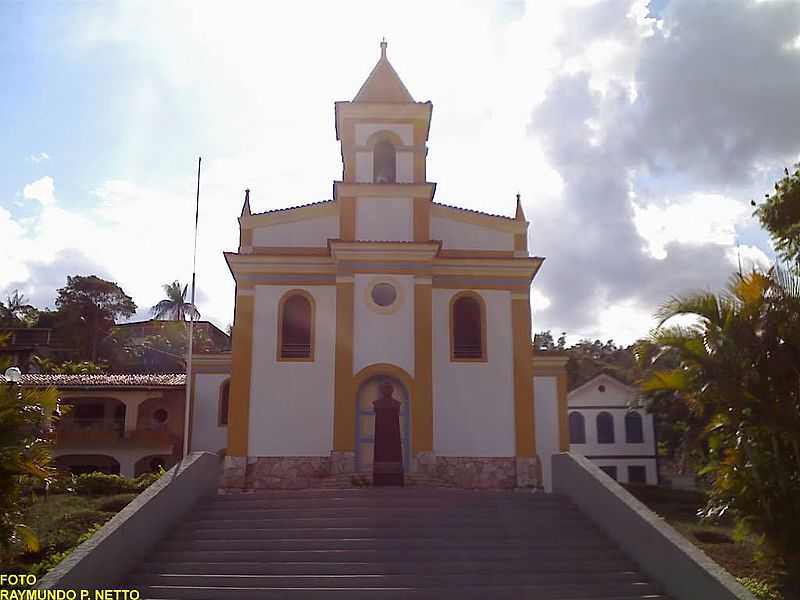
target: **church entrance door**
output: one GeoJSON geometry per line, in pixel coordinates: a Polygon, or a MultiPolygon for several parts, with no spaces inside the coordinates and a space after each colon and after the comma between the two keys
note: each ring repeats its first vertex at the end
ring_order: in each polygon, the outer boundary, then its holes
{"type": "Polygon", "coordinates": [[[357,397],[356,424],[356,471],[363,473],[373,473],[376,443],[383,449],[384,455],[380,456],[381,450],[379,450],[379,460],[385,461],[388,456],[393,456],[396,451],[394,437],[398,434],[387,431],[388,420],[381,420],[380,415],[378,427],[376,429],[376,417],[375,402],[382,398],[381,386],[388,383],[392,387],[391,398],[398,402],[398,422],[400,446],[398,459],[402,461],[403,470],[407,470],[410,456],[410,406],[408,390],[400,381],[390,376],[378,375],[367,380],[359,389],[357,397]]]}

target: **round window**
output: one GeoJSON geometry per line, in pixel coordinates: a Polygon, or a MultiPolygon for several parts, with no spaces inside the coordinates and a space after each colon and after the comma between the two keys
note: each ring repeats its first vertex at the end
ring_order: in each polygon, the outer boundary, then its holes
{"type": "Polygon", "coordinates": [[[598,386],[598,391],[602,393],[606,391],[606,390],[605,386],[601,384],[601,385],[598,386]]]}
{"type": "Polygon", "coordinates": [[[153,414],[153,418],[156,423],[162,424],[166,422],[168,417],[168,412],[164,409],[157,409],[153,414]]]}
{"type": "Polygon", "coordinates": [[[383,307],[391,306],[397,300],[397,292],[393,285],[385,282],[382,282],[375,285],[372,289],[371,296],[376,305],[383,307]]]}

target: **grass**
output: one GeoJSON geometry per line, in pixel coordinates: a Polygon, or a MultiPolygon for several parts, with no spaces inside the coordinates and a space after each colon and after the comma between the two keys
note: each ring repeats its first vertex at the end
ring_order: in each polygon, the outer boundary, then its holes
{"type": "MultiPolygon", "coordinates": [[[[732,522],[711,523],[703,522],[697,517],[697,511],[705,505],[705,496],[700,492],[648,486],[628,486],[629,491],[691,542],[738,579],[749,579],[757,585],[764,585],[772,589],[781,589],[785,574],[777,561],[762,557],[755,539],[750,538],[737,540],[732,522]]],[[[790,600],[797,600],[797,596],[792,596],[785,594],[773,596],[767,595],[756,597],[790,600]]]]}
{"type": "Polygon", "coordinates": [[[34,530],[39,540],[40,548],[39,552],[16,553],[1,557],[5,573],[23,573],[37,568],[37,564],[50,561],[53,557],[76,546],[80,537],[93,527],[104,524],[137,495],[135,494],[121,494],[110,496],[83,496],[71,494],[60,494],[47,497],[34,495],[27,499],[23,508],[24,516],[23,521],[34,530]]]}

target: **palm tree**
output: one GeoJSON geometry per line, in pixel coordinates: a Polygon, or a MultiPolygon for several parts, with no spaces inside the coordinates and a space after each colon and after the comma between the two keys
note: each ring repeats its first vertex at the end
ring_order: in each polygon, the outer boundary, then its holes
{"type": "Polygon", "coordinates": [[[157,319],[162,319],[184,321],[189,315],[195,320],[199,319],[200,315],[195,306],[190,302],[186,301],[186,297],[188,285],[181,286],[180,282],[176,280],[170,284],[163,285],[163,290],[167,296],[151,308],[153,316],[157,319]]]}
{"type": "Polygon", "coordinates": [[[699,426],[690,433],[703,452],[703,473],[710,476],[712,483],[706,516],[717,516],[729,511],[737,515],[740,522],[764,533],[775,546],[793,553],[800,549],[800,508],[795,500],[800,494],[800,306],[800,280],[797,275],[776,267],[769,272],[735,276],[723,294],[700,293],[672,298],[664,304],[658,314],[660,323],[649,339],[639,343],[637,352],[651,367],[641,384],[644,396],[654,402],[684,403],[697,419],[699,426]],[[679,316],[695,318],[692,325],[665,325],[668,320],[679,316]],[[664,357],[671,357],[674,363],[667,368],[659,366],[664,357]]]}

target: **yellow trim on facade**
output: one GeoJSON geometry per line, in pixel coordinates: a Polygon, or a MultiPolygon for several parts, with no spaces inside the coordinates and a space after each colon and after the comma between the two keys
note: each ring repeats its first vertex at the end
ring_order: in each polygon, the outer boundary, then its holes
{"type": "Polygon", "coordinates": [[[353,345],[354,323],[354,282],[343,279],[336,282],[336,335],[334,377],[334,404],[333,451],[353,451],[355,447],[355,421],[356,407],[355,388],[353,380],[353,345]]]}
{"type": "Polygon", "coordinates": [[[432,288],[430,280],[422,280],[418,278],[415,282],[414,291],[415,304],[414,309],[414,333],[415,347],[414,368],[416,383],[412,400],[411,412],[412,428],[412,447],[415,452],[428,451],[433,451],[433,370],[432,347],[432,288]]]}
{"type": "Polygon", "coordinates": [[[252,350],[254,330],[255,295],[237,295],[235,309],[229,405],[228,444],[227,456],[245,457],[248,455],[249,437],[249,414],[252,362],[252,350]]]}
{"type": "Polygon", "coordinates": [[[316,331],[315,326],[316,304],[313,296],[305,290],[301,289],[292,289],[283,294],[278,303],[276,339],[276,362],[314,362],[315,352],[315,339],[316,331]],[[310,336],[309,340],[310,346],[309,356],[302,358],[291,358],[283,357],[281,352],[282,346],[283,326],[284,310],[286,301],[296,295],[302,296],[309,302],[310,314],[310,336]]]}
{"type": "Polygon", "coordinates": [[[430,213],[431,203],[425,198],[413,198],[413,238],[415,242],[426,242],[430,241],[430,213]]]}
{"type": "Polygon", "coordinates": [[[512,298],[513,369],[516,455],[520,457],[532,457],[536,455],[535,431],[535,410],[532,369],[531,350],[531,322],[530,303],[528,298],[512,298]]]}
{"type": "Polygon", "coordinates": [[[514,233],[514,251],[518,252],[527,251],[527,233],[524,234],[520,233],[514,233]]]}
{"type": "Polygon", "coordinates": [[[355,198],[349,197],[342,197],[336,201],[340,205],[339,218],[339,235],[340,239],[350,241],[355,240],[356,228],[356,211],[355,198]]]}

